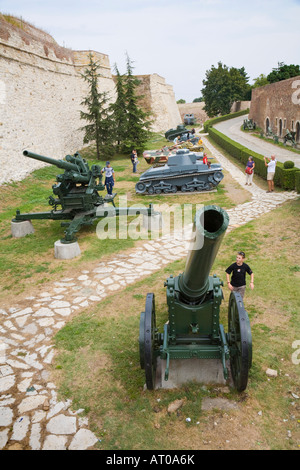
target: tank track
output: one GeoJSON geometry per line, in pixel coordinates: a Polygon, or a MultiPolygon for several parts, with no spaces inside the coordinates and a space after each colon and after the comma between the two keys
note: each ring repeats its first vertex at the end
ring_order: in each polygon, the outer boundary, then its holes
{"type": "Polygon", "coordinates": [[[218,172],[211,173],[206,181],[199,180],[199,173],[197,173],[179,176],[173,176],[161,178],[149,178],[149,180],[145,180],[137,182],[135,187],[136,193],[141,194],[146,194],[144,193],[152,194],[171,193],[176,193],[178,190],[182,192],[203,191],[207,191],[218,185],[223,177],[221,171],[216,171],[218,172]],[[187,183],[180,184],[180,178],[186,179],[187,176],[193,179],[187,183]]]}

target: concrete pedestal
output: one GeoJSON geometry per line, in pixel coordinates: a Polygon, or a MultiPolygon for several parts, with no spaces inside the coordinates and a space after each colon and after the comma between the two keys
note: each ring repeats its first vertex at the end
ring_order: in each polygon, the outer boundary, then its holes
{"type": "Polygon", "coordinates": [[[146,215],[143,215],[143,228],[144,228],[149,231],[159,231],[162,229],[163,225],[163,218],[161,213],[157,213],[150,216],[146,215]]]}
{"type": "Polygon", "coordinates": [[[78,242],[68,243],[70,244],[64,244],[59,240],[54,243],[54,254],[55,258],[60,259],[72,259],[78,256],[80,256],[81,252],[78,242]]]}
{"type": "MultiPolygon", "coordinates": [[[[227,381],[224,379],[222,363],[220,359],[198,359],[198,358],[170,360],[169,373],[169,377],[167,381],[164,380],[166,361],[159,358],[158,357],[156,375],[156,383],[155,388],[172,389],[180,387],[188,382],[196,382],[200,384],[208,384],[231,385],[231,378],[227,381]]],[[[230,372],[230,365],[226,364],[226,365],[230,372]]]]}
{"type": "Polygon", "coordinates": [[[34,233],[34,228],[30,220],[26,221],[14,222],[12,220],[11,225],[11,229],[12,237],[17,238],[25,237],[26,235],[34,233]]]}

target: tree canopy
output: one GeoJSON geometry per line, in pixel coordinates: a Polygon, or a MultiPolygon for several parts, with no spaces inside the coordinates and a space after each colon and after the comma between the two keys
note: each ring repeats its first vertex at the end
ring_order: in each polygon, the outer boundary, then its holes
{"type": "Polygon", "coordinates": [[[244,67],[240,69],[232,67],[230,68],[220,62],[219,61],[217,67],[212,66],[211,70],[206,71],[206,78],[203,82],[204,88],[201,90],[205,104],[204,109],[210,118],[219,114],[223,115],[230,113],[233,102],[241,100],[248,99],[247,95],[251,87],[249,85],[247,76],[244,67]]]}
{"type": "Polygon", "coordinates": [[[300,75],[300,67],[299,65],[295,65],[293,64],[287,65],[282,62],[278,62],[278,66],[275,68],[273,68],[271,73],[267,75],[267,79],[269,83],[273,83],[300,75]]]}

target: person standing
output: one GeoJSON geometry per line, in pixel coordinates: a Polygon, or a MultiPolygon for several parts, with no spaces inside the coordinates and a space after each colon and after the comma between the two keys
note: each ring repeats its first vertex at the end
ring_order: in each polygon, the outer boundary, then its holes
{"type": "Polygon", "coordinates": [[[253,291],[254,285],[254,275],[251,269],[248,264],[244,263],[245,257],[245,252],[239,251],[236,257],[236,262],[232,264],[225,270],[226,274],[227,284],[230,291],[235,291],[241,294],[242,298],[244,298],[245,291],[246,287],[246,273],[250,274],[250,287],[253,291]],[[230,281],[230,275],[232,276],[230,281]]]}
{"type": "Polygon", "coordinates": [[[131,156],[131,160],[133,167],[133,173],[136,173],[137,171],[137,154],[136,150],[132,150],[131,156]]]}
{"type": "Polygon", "coordinates": [[[110,195],[112,195],[112,191],[115,181],[115,174],[113,169],[110,165],[110,162],[108,161],[107,160],[106,165],[102,170],[101,173],[105,173],[105,185],[107,190],[107,194],[110,195]]]}
{"type": "Polygon", "coordinates": [[[252,185],[253,176],[254,172],[255,163],[252,156],[251,155],[248,159],[248,160],[245,171],[246,175],[246,185],[252,185]]]}
{"type": "Polygon", "coordinates": [[[208,154],[204,153],[203,158],[203,164],[207,165],[208,164],[208,160],[207,155],[208,154]]]}
{"type": "Polygon", "coordinates": [[[265,165],[267,168],[267,176],[268,188],[267,193],[274,191],[274,179],[276,167],[276,164],[277,162],[275,158],[275,155],[273,155],[272,154],[271,159],[264,157],[265,165]],[[266,159],[270,161],[267,163],[266,159]]]}

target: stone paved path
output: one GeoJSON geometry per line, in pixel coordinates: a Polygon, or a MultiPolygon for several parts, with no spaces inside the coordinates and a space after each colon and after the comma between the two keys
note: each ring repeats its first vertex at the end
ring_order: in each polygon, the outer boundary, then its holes
{"type": "MultiPolygon", "coordinates": [[[[99,440],[89,429],[88,419],[80,417],[80,410],[72,411],[72,401],[58,401],[56,385],[49,380],[49,372],[54,356],[53,337],[58,330],[64,326],[71,314],[78,312],[102,300],[109,293],[123,289],[128,285],[160,269],[166,264],[186,256],[188,248],[187,241],[192,227],[187,227],[183,233],[179,231],[154,240],[147,240],[140,246],[134,250],[113,256],[112,260],[105,263],[101,262],[91,271],[82,271],[67,279],[49,285],[45,291],[27,299],[29,307],[16,304],[0,309],[0,449],[64,450],[89,449],[99,440]]],[[[299,197],[296,192],[284,192],[267,194],[254,184],[246,188],[252,195],[252,200],[229,210],[230,222],[229,231],[275,208],[286,201],[299,197]]],[[[203,137],[204,145],[209,148],[225,169],[229,171],[235,180],[244,186],[244,174],[230,162],[203,137]]]]}

